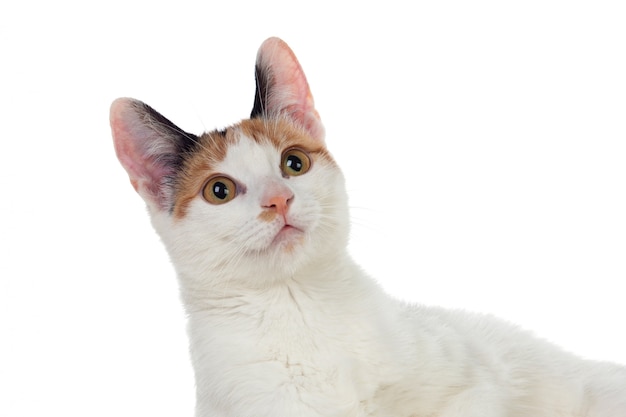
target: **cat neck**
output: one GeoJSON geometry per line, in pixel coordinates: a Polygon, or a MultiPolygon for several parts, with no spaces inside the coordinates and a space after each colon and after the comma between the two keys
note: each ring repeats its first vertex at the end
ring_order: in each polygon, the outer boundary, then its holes
{"type": "Polygon", "coordinates": [[[364,278],[364,274],[345,251],[337,253],[331,257],[304,265],[292,273],[269,277],[263,272],[251,272],[245,275],[233,276],[228,276],[222,272],[216,271],[201,276],[191,275],[187,272],[179,270],[178,275],[182,300],[188,313],[204,311],[219,311],[232,300],[246,300],[250,302],[263,299],[268,294],[287,291],[291,289],[296,289],[310,293],[347,293],[368,280],[364,278]]]}

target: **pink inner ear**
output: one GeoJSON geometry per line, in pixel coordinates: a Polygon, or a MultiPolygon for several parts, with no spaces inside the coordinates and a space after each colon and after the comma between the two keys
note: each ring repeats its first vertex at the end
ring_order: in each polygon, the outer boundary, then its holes
{"type": "Polygon", "coordinates": [[[163,176],[168,174],[167,169],[156,161],[155,156],[150,154],[150,147],[156,144],[158,134],[142,121],[142,115],[137,108],[143,104],[132,99],[120,98],[112,103],[110,111],[110,122],[116,155],[130,177],[130,182],[138,193],[144,198],[148,198],[157,204],[160,208],[164,208],[166,203],[161,188],[163,176]]]}
{"type": "Polygon", "coordinates": [[[257,55],[257,66],[270,70],[273,76],[272,90],[266,102],[267,110],[270,114],[275,113],[285,114],[303,126],[316,140],[324,141],[324,129],[318,113],[315,108],[313,97],[304,73],[294,53],[285,42],[278,38],[273,37],[266,40],[261,46],[257,55]]]}

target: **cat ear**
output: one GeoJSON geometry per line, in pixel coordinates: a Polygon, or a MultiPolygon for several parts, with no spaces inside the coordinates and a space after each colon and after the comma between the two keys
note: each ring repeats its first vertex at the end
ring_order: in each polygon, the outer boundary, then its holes
{"type": "Polygon", "coordinates": [[[176,173],[182,163],[183,153],[197,142],[197,137],[182,130],[149,106],[140,101],[127,98],[119,98],[112,103],[110,113],[110,121],[116,154],[119,160],[128,173],[132,185],[150,206],[155,206],[158,210],[170,209],[173,202],[173,194],[172,183],[175,178],[176,173]]]}
{"type": "Polygon", "coordinates": [[[273,37],[266,40],[258,50],[255,70],[256,82],[256,91],[254,105],[251,114],[251,118],[273,118],[285,116],[306,129],[312,137],[320,141],[324,141],[324,129],[319,116],[314,106],[314,101],[303,71],[296,57],[287,44],[278,38],[273,37]]]}

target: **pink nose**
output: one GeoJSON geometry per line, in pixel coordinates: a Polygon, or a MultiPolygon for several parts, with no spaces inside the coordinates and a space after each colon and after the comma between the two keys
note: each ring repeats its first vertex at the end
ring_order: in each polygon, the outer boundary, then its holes
{"type": "Polygon", "coordinates": [[[280,193],[282,194],[274,195],[269,198],[263,206],[266,208],[273,209],[284,218],[288,210],[290,204],[293,199],[293,194],[289,193],[280,193]]]}
{"type": "Polygon", "coordinates": [[[261,206],[269,213],[273,212],[281,216],[286,220],[286,215],[290,205],[294,197],[292,190],[285,184],[279,181],[269,181],[266,186],[261,202],[261,206]]]}

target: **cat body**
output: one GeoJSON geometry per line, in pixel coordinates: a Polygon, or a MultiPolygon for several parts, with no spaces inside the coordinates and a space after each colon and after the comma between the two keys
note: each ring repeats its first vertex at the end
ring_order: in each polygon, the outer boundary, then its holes
{"type": "Polygon", "coordinates": [[[356,265],[347,253],[349,222],[347,198],[342,173],[326,147],[323,128],[302,69],[290,49],[278,38],[270,38],[260,47],[256,67],[257,90],[251,117],[227,129],[198,136],[185,132],[145,104],[131,99],[116,99],[111,108],[111,123],[116,151],[136,190],[146,201],[154,227],[162,238],[177,272],[183,302],[188,315],[190,349],[197,387],[196,417],[300,416],[349,417],[626,417],[626,370],[617,365],[583,361],[496,318],[406,304],[389,297],[356,265]]]}

